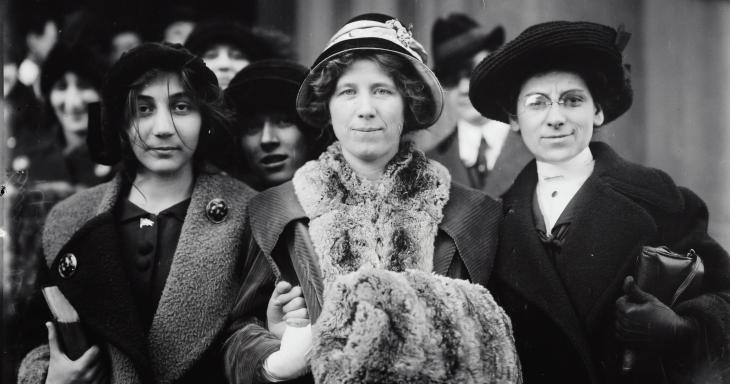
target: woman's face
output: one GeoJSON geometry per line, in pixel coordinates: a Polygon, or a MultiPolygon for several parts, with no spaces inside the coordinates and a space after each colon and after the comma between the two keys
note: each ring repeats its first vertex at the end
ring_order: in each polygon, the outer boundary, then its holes
{"type": "Polygon", "coordinates": [[[573,73],[557,71],[533,76],[526,81],[522,87],[517,100],[517,112],[516,119],[510,119],[513,130],[520,131],[524,142],[537,160],[552,163],[560,163],[571,159],[584,150],[590,142],[594,127],[603,123],[604,117],[603,113],[594,102],[586,84],[581,77],[573,73]]]}
{"type": "Polygon", "coordinates": [[[284,115],[262,114],[244,120],[246,131],[242,139],[242,146],[247,163],[266,188],[281,184],[291,179],[295,171],[303,165],[308,159],[308,151],[307,144],[302,133],[292,118],[284,115]]]}
{"type": "Polygon", "coordinates": [[[391,77],[376,62],[362,59],[354,62],[347,68],[337,81],[334,92],[329,102],[330,115],[334,133],[341,144],[343,154],[348,161],[356,160],[362,163],[370,163],[384,165],[397,153],[404,123],[404,100],[391,77]]]}
{"type": "Polygon", "coordinates": [[[140,164],[139,173],[151,174],[161,176],[173,176],[188,168],[192,169],[192,159],[198,144],[202,121],[201,115],[194,105],[190,97],[186,95],[178,75],[174,74],[164,74],[157,77],[142,88],[137,97],[136,103],[136,111],[131,114],[136,116],[127,130],[133,151],[140,164]]]}
{"type": "Polygon", "coordinates": [[[83,137],[86,135],[88,123],[88,103],[100,101],[100,96],[96,89],[87,81],[73,72],[66,72],[61,78],[54,83],[49,94],[49,100],[52,108],[66,135],[77,135],[83,137]]]}
{"type": "Polygon", "coordinates": [[[250,63],[241,50],[229,44],[215,44],[205,52],[202,57],[206,65],[213,71],[217,78],[221,89],[226,89],[233,78],[236,74],[250,63]]]}

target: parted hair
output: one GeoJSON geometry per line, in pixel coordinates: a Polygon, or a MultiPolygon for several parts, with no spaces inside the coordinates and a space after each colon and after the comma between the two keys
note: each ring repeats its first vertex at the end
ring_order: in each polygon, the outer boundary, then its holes
{"type": "Polygon", "coordinates": [[[329,102],[334,92],[338,79],[356,60],[368,60],[374,62],[389,76],[393,79],[397,89],[403,98],[406,106],[404,113],[404,133],[414,130],[435,114],[435,102],[427,84],[423,80],[411,63],[406,59],[398,55],[385,52],[357,50],[344,53],[330,60],[324,65],[317,69],[309,84],[312,88],[311,99],[307,101],[305,110],[299,110],[299,114],[305,114],[320,126],[327,126],[331,129],[330,119],[329,102]]]}

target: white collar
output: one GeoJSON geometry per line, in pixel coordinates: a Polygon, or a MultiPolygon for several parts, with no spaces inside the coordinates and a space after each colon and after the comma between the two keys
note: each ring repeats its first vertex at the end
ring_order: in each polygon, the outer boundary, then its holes
{"type": "Polygon", "coordinates": [[[559,177],[566,179],[586,179],[593,171],[594,160],[589,147],[586,147],[583,151],[569,160],[559,163],[549,163],[537,160],[537,171],[539,180],[550,180],[559,177]]]}
{"type": "Polygon", "coordinates": [[[483,124],[478,125],[472,124],[464,120],[459,120],[457,123],[459,154],[462,161],[467,167],[473,166],[477,162],[478,152],[482,137],[484,137],[489,147],[486,153],[487,163],[489,170],[493,167],[509,132],[510,128],[507,124],[494,120],[488,120],[483,124]]]}

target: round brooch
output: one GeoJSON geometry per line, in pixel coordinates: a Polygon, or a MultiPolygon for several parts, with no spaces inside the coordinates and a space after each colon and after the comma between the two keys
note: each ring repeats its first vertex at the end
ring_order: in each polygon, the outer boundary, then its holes
{"type": "Polygon", "coordinates": [[[221,198],[217,198],[211,200],[206,207],[206,214],[209,220],[215,223],[219,223],[223,221],[227,215],[228,211],[227,204],[221,198]]]}
{"type": "Polygon", "coordinates": [[[77,269],[77,260],[76,256],[72,253],[66,253],[59,262],[58,269],[59,274],[62,278],[66,279],[70,278],[76,273],[77,269]]]}

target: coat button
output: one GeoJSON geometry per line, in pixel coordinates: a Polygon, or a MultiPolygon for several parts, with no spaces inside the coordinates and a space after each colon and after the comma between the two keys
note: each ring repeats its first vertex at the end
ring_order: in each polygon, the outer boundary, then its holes
{"type": "Polygon", "coordinates": [[[223,221],[227,215],[228,209],[226,204],[221,198],[217,198],[211,200],[206,207],[206,214],[209,220],[215,223],[219,223],[223,221]]]}
{"type": "Polygon", "coordinates": [[[77,268],[77,260],[76,256],[72,253],[67,253],[62,257],[58,267],[58,271],[60,276],[65,279],[71,278],[76,272],[77,268]]]}

